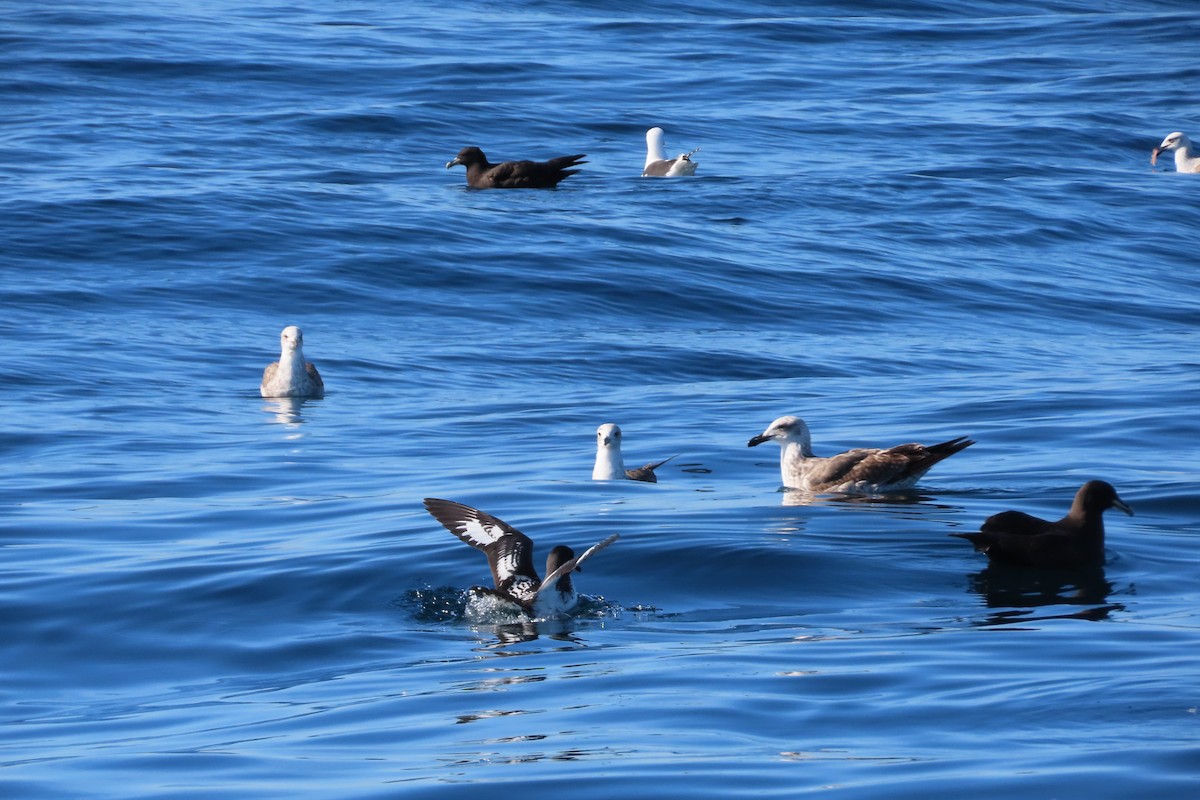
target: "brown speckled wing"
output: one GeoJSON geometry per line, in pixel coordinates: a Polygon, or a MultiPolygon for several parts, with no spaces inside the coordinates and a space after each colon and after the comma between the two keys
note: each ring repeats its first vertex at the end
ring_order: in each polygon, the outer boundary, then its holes
{"type": "Polygon", "coordinates": [[[311,380],[313,381],[319,393],[323,393],[324,387],[323,381],[315,365],[311,362],[305,362],[305,368],[306,372],[311,380]]]}

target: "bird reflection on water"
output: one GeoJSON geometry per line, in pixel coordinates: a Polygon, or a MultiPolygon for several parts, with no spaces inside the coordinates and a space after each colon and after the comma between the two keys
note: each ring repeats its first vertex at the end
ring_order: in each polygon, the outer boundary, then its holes
{"type": "Polygon", "coordinates": [[[781,504],[785,506],[795,506],[829,504],[895,506],[920,505],[929,505],[941,509],[953,508],[952,506],[929,502],[937,499],[932,495],[909,490],[875,494],[831,493],[827,492],[815,493],[802,489],[786,489],[781,490],[782,496],[781,504]]]}
{"type": "Polygon", "coordinates": [[[1099,566],[1076,570],[1017,567],[1000,564],[990,564],[981,571],[968,576],[969,590],[979,594],[989,608],[1006,609],[989,615],[977,624],[996,625],[1064,618],[1095,620],[1108,619],[1111,613],[1125,609],[1123,604],[1107,602],[1115,587],[1106,579],[1104,568],[1099,566]],[[1052,606],[1088,606],[1083,609],[1053,614],[1033,614],[1032,609],[1052,606]]]}
{"type": "Polygon", "coordinates": [[[302,407],[313,398],[301,397],[279,397],[263,399],[263,411],[272,414],[275,422],[282,424],[288,427],[295,427],[305,422],[302,412],[302,407]]]}

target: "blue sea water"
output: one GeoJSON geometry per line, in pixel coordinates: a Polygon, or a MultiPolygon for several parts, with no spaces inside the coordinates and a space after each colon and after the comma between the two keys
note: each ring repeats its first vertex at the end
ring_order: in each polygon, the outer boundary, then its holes
{"type": "Polygon", "coordinates": [[[9,2],[0,2],[0,278],[0,453],[0,793],[5,797],[521,797],[1194,798],[1200,785],[1200,417],[1200,181],[1149,150],[1174,129],[1199,137],[1200,19],[1192,3],[1007,2],[485,3],[9,2]],[[462,591],[488,579],[486,562],[423,512],[427,495],[475,504],[522,529],[544,548],[622,535],[577,577],[590,602],[572,619],[512,625],[464,617],[462,591]],[[785,412],[807,418],[818,453],[970,435],[979,443],[935,468],[911,496],[801,499],[780,490],[776,452],[744,443],[785,412]],[[1009,507],[1055,518],[1088,478],[1110,480],[1138,515],[1108,514],[1108,557],[1101,576],[996,571],[953,534],[1009,507]],[[444,164],[468,144],[499,160],[587,152],[588,165],[553,191],[476,192],[444,164]],[[328,387],[324,400],[261,400],[257,382],[287,324],[298,324],[328,387]],[[677,454],[655,484],[590,482],[595,426],[618,421],[631,464],[677,454]],[[694,179],[642,180],[645,131],[663,125],[671,154],[701,147],[694,179]]]}

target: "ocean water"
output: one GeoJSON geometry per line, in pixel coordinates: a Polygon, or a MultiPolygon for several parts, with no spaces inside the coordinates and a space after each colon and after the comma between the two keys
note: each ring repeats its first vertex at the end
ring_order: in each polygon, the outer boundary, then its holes
{"type": "Polygon", "coordinates": [[[0,453],[0,794],[7,798],[528,797],[1195,798],[1200,787],[1200,417],[1200,182],[1149,151],[1174,129],[1199,137],[1200,17],[1191,3],[1004,2],[458,3],[9,2],[0,2],[0,298],[0,453]],[[577,577],[585,607],[569,620],[517,622],[467,616],[462,592],[489,579],[485,560],[424,513],[426,496],[454,498],[506,519],[546,548],[622,535],[577,577]],[[913,493],[865,501],[782,492],[774,445],[748,449],[745,442],[786,412],[808,420],[818,453],[971,435],[979,443],[934,468],[913,493]],[[1056,518],[1089,478],[1110,480],[1137,515],[1107,514],[1107,561],[1099,575],[997,570],[953,536],[1008,507],[1056,518]],[[446,162],[468,144],[497,160],[588,153],[588,165],[553,191],[473,192],[446,162]],[[287,324],[298,324],[328,387],[324,400],[261,400],[257,382],[287,324]],[[590,482],[596,425],[619,422],[631,465],[676,454],[655,484],[590,482]],[[662,125],[671,154],[700,147],[694,179],[643,180],[644,131],[662,125]]]}

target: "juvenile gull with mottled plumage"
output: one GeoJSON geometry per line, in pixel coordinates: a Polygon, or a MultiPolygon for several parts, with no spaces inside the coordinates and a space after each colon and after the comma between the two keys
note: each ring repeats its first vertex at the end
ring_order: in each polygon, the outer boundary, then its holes
{"type": "Polygon", "coordinates": [[[912,443],[885,449],[869,448],[855,449],[830,457],[818,457],[813,453],[809,429],[803,420],[794,416],[785,416],[774,420],[763,433],[750,439],[747,446],[752,447],[770,440],[777,441],[781,447],[780,468],[784,487],[812,492],[832,492],[870,494],[909,489],[935,464],[975,443],[968,438],[962,437],[929,446],[912,443]]]}
{"type": "Polygon", "coordinates": [[[1084,484],[1077,492],[1067,515],[1055,523],[1018,511],[1006,511],[986,518],[979,532],[950,534],[971,541],[977,550],[986,554],[991,562],[1017,565],[1056,568],[1076,568],[1100,565],[1104,559],[1104,539],[1103,512],[1114,507],[1132,516],[1134,511],[1117,494],[1112,484],[1099,480],[1093,480],[1084,484]]]}
{"type": "Polygon", "coordinates": [[[689,176],[694,175],[698,163],[690,159],[692,155],[700,150],[699,146],[688,153],[681,154],[674,159],[667,159],[664,153],[663,142],[664,130],[660,127],[653,127],[646,132],[647,154],[642,177],[666,177],[689,176]]]}
{"type": "Polygon", "coordinates": [[[495,588],[474,587],[473,591],[494,596],[515,605],[535,619],[544,619],[567,614],[578,604],[578,595],[571,579],[571,573],[580,569],[583,562],[619,538],[619,534],[613,534],[590,548],[576,558],[572,549],[563,545],[554,546],[547,558],[545,580],[539,579],[533,563],[533,543],[526,535],[499,519],[479,510],[456,502],[426,497],[424,504],[429,513],[458,538],[486,554],[492,574],[495,588]]]}
{"type": "Polygon", "coordinates": [[[625,479],[656,483],[657,479],[654,470],[673,459],[674,455],[658,462],[651,462],[637,468],[625,469],[621,449],[621,429],[615,423],[604,423],[597,428],[597,450],[592,479],[597,480],[621,480],[625,479]]]}
{"type": "Polygon", "coordinates": [[[455,158],[446,164],[447,169],[460,164],[465,166],[468,187],[479,189],[498,188],[552,188],[565,178],[580,171],[572,168],[587,162],[581,161],[587,154],[579,154],[554,158],[541,162],[522,160],[507,161],[496,164],[490,164],[481,149],[477,147],[464,147],[455,158]]]}
{"type": "Polygon", "coordinates": [[[298,326],[288,326],[280,333],[281,353],[280,360],[272,363],[265,368],[260,386],[260,395],[265,398],[286,397],[308,397],[319,398],[323,397],[324,387],[322,379],[313,363],[305,361],[302,349],[303,335],[298,326]]]}

